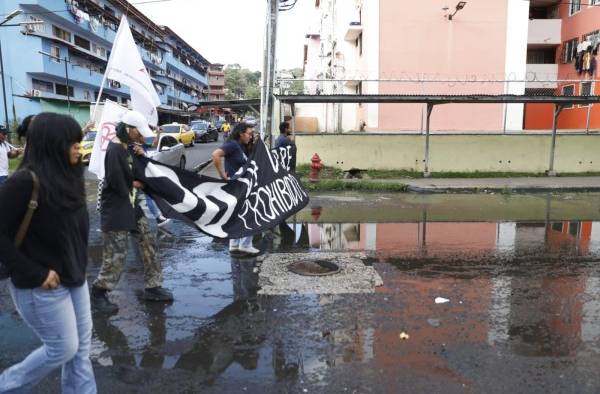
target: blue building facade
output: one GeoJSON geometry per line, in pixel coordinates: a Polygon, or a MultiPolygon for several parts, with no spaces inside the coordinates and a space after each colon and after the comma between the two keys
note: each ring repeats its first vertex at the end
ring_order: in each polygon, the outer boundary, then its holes
{"type": "MultiPolygon", "coordinates": [[[[19,8],[23,13],[7,23],[37,22],[29,25],[0,27],[0,40],[2,47],[7,110],[9,124],[14,125],[27,115],[48,111],[71,113],[82,125],[90,118],[90,105],[96,101],[121,16],[126,13],[136,42],[162,103],[159,112],[161,123],[175,119],[185,114],[188,108],[208,95],[208,70],[210,63],[169,28],[155,24],[125,0],[1,0],[0,5],[0,21],[13,11],[19,8]]],[[[130,99],[129,90],[115,81],[107,81],[102,96],[124,104],[130,99]]],[[[0,93],[0,123],[5,124],[4,98],[0,93]]]]}

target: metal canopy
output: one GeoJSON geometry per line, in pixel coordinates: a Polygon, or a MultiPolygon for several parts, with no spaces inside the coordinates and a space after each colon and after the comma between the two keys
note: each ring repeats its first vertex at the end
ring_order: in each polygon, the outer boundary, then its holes
{"type": "MultiPolygon", "coordinates": [[[[424,177],[430,177],[430,118],[435,105],[450,104],[510,104],[545,103],[554,105],[553,123],[549,161],[548,176],[557,176],[554,167],[558,118],[563,108],[567,106],[577,104],[582,105],[600,103],[600,96],[569,96],[533,95],[403,95],[389,95],[378,94],[374,95],[276,95],[277,99],[282,103],[291,105],[293,115],[295,115],[295,104],[304,103],[378,103],[401,104],[426,104],[427,109],[426,114],[425,146],[424,159],[424,177]]],[[[292,131],[295,132],[295,122],[292,122],[292,131]]]]}
{"type": "Polygon", "coordinates": [[[226,108],[235,108],[253,106],[253,107],[260,106],[260,99],[246,99],[242,100],[223,100],[201,101],[196,104],[200,108],[214,108],[216,107],[221,108],[225,107],[226,108]]]}
{"type": "Polygon", "coordinates": [[[572,104],[579,104],[600,103],[600,96],[555,96],[509,95],[390,95],[379,94],[375,95],[276,95],[277,99],[282,103],[288,104],[309,103],[396,103],[403,104],[418,103],[432,104],[434,105],[441,104],[466,103],[464,104],[489,103],[507,104],[516,103],[546,103],[567,105],[572,104]]]}

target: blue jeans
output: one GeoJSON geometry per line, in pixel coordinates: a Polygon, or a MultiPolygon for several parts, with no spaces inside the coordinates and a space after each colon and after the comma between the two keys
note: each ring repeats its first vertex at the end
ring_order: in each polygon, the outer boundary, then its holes
{"type": "Polygon", "coordinates": [[[3,185],[6,181],[8,177],[9,176],[0,176],[0,185],[3,185]]]}
{"type": "Polygon", "coordinates": [[[60,287],[51,291],[41,288],[29,289],[17,289],[9,282],[9,289],[14,303],[21,317],[40,339],[43,345],[28,355],[22,362],[7,369],[0,376],[0,393],[16,393],[27,392],[55,368],[62,367],[62,393],[84,394],[97,392],[94,374],[89,356],[91,347],[92,325],[89,294],[87,283],[80,287],[74,288],[60,287]]]}

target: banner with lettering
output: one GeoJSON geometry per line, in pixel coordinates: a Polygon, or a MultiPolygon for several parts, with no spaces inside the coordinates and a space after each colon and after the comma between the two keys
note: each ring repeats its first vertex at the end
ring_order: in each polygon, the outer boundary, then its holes
{"type": "Polygon", "coordinates": [[[205,233],[217,238],[240,238],[260,233],[277,225],[304,208],[309,202],[308,194],[294,174],[289,172],[290,166],[295,161],[295,146],[268,150],[262,141],[259,141],[247,163],[228,181],[208,177],[157,162],[144,157],[136,157],[133,164],[134,176],[144,184],[144,191],[154,199],[164,216],[185,221],[205,233]]]}

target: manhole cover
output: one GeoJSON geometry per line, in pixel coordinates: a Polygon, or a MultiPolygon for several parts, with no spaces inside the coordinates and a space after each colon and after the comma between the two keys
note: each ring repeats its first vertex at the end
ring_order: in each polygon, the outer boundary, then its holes
{"type": "Polygon", "coordinates": [[[340,267],[336,264],[330,261],[326,260],[303,260],[292,263],[288,266],[288,270],[299,275],[312,276],[324,276],[336,274],[340,271],[340,267]]]}

